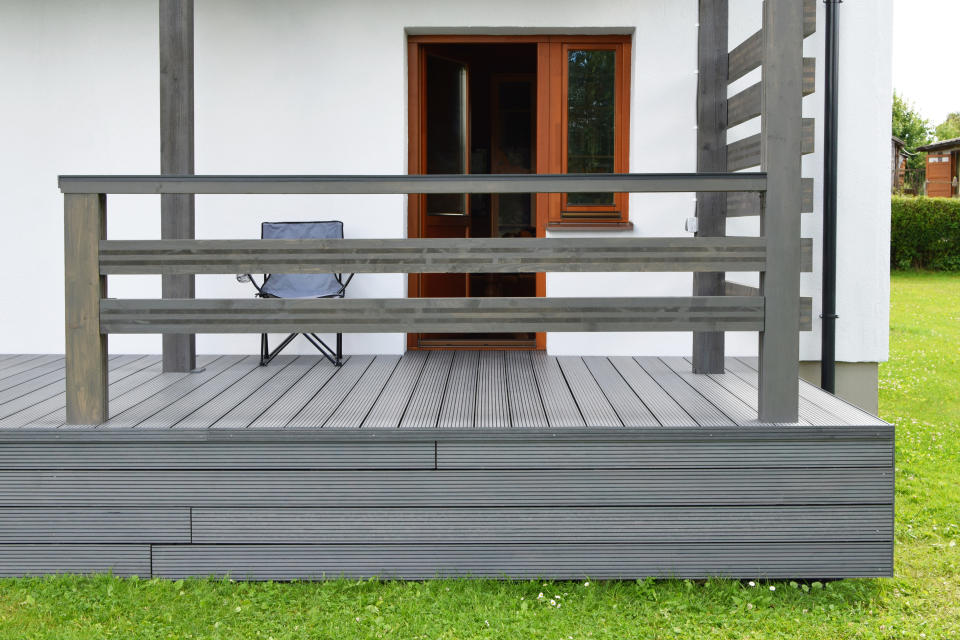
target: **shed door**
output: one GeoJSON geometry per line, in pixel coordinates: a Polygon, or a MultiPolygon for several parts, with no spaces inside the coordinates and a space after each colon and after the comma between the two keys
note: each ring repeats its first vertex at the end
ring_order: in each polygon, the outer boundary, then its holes
{"type": "Polygon", "coordinates": [[[951,153],[930,153],[927,158],[926,180],[927,182],[927,195],[930,197],[942,197],[947,198],[952,197],[953,193],[952,178],[953,180],[951,157],[951,153]]]}

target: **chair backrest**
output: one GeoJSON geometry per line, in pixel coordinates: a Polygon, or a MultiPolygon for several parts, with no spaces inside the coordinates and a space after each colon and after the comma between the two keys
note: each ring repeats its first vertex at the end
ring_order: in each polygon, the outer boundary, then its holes
{"type": "MultiPolygon", "coordinates": [[[[262,287],[263,293],[282,298],[312,298],[330,296],[339,293],[341,286],[334,274],[268,274],[262,287]]],[[[261,239],[343,239],[343,223],[339,221],[313,221],[311,222],[263,222],[261,228],[261,239]]]]}

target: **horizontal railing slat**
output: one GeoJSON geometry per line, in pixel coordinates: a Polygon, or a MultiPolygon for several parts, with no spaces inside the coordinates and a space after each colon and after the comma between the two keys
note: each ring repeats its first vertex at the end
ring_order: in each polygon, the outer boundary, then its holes
{"type": "Polygon", "coordinates": [[[739,79],[762,64],[763,44],[763,33],[760,29],[728,53],[728,82],[731,83],[739,79]]]}
{"type": "MultiPolygon", "coordinates": [[[[760,116],[762,112],[762,83],[758,82],[729,98],[727,102],[728,120],[728,127],[733,127],[760,116]]],[[[803,80],[802,91],[804,96],[810,95],[815,92],[815,82],[816,58],[803,58],[803,80]]]]}
{"type": "MultiPolygon", "coordinates": [[[[727,195],[727,218],[737,217],[756,216],[761,215],[761,199],[758,193],[732,193],[727,195]]],[[[814,178],[803,178],[801,182],[801,213],[812,213],[815,207],[814,196],[814,178]]]]}
{"type": "Polygon", "coordinates": [[[514,174],[434,175],[333,175],[315,176],[263,175],[227,176],[135,176],[59,176],[59,186],[63,193],[157,194],[415,194],[442,193],[564,193],[603,192],[707,192],[764,191],[766,187],[766,173],[733,174],[729,173],[652,173],[648,174],[573,174],[551,175],[514,174]]]}
{"type": "MultiPolygon", "coordinates": [[[[752,296],[759,296],[760,292],[759,288],[730,281],[724,281],[724,285],[725,295],[733,297],[752,296]]],[[[800,297],[800,331],[812,331],[812,311],[813,301],[811,297],[800,297]]]]}
{"type": "Polygon", "coordinates": [[[346,331],[353,333],[410,332],[483,332],[493,327],[502,332],[551,331],[757,331],[763,329],[764,301],[762,297],[715,297],[583,298],[434,298],[292,300],[288,299],[171,299],[167,300],[105,299],[101,303],[100,326],[103,333],[249,333],[272,332],[329,332],[346,331]]]}
{"type": "MultiPolygon", "coordinates": [[[[732,143],[727,146],[728,164],[728,170],[735,171],[751,167],[760,166],[762,158],[762,134],[757,134],[732,143]]],[[[802,122],[801,141],[801,153],[805,155],[813,153],[815,149],[815,122],[813,118],[804,118],[802,122]]]]}
{"type": "Polygon", "coordinates": [[[766,248],[764,239],[753,237],[718,237],[714,238],[553,238],[493,239],[355,239],[333,240],[188,240],[104,241],[100,243],[100,274],[213,274],[236,273],[483,273],[590,272],[764,271],[766,248]]]}

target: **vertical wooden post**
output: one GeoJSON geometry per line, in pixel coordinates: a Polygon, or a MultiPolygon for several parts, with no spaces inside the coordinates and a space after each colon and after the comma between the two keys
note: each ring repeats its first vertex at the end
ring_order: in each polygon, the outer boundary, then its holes
{"type": "MultiPolygon", "coordinates": [[[[728,0],[699,0],[698,81],[697,108],[697,172],[725,172],[727,168],[726,141],[727,124],[728,34],[728,0]]],[[[725,336],[723,332],[693,332],[693,372],[698,373],[724,373],[725,336]]],[[[697,237],[721,237],[726,235],[726,219],[727,193],[697,193],[697,214],[698,224],[697,237]]],[[[724,296],[724,273],[698,273],[693,273],[693,296],[724,296]]]]}
{"type": "Polygon", "coordinates": [[[65,363],[66,385],[66,420],[68,424],[99,424],[108,420],[107,337],[100,332],[100,300],[106,296],[106,277],[99,274],[99,241],[105,237],[106,219],[106,194],[64,194],[65,292],[65,363]]]}
{"type": "Polygon", "coordinates": [[[773,422],[795,422],[798,416],[801,171],[803,3],[795,0],[766,0],[764,7],[762,87],[762,165],[768,176],[768,186],[761,218],[761,233],[767,240],[767,269],[761,276],[761,294],[765,300],[765,326],[759,340],[759,420],[773,422]]]}
{"type": "MultiPolygon", "coordinates": [[[[159,0],[160,104],[161,174],[189,175],[194,173],[194,13],[193,0],[159,0]]],[[[161,194],[161,239],[192,239],[195,235],[195,197],[190,194],[161,194]]],[[[195,336],[190,334],[163,334],[163,370],[175,372],[191,371],[196,365],[195,336]]],[[[193,275],[162,275],[162,298],[193,298],[195,294],[195,279],[193,275]]]]}

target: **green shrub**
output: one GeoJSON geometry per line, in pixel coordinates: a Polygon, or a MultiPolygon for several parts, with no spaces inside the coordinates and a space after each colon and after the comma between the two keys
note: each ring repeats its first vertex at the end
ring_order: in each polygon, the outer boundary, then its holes
{"type": "Polygon", "coordinates": [[[895,269],[907,269],[912,268],[951,271],[960,271],[960,199],[893,196],[892,200],[891,223],[891,267],[895,269]]]}

